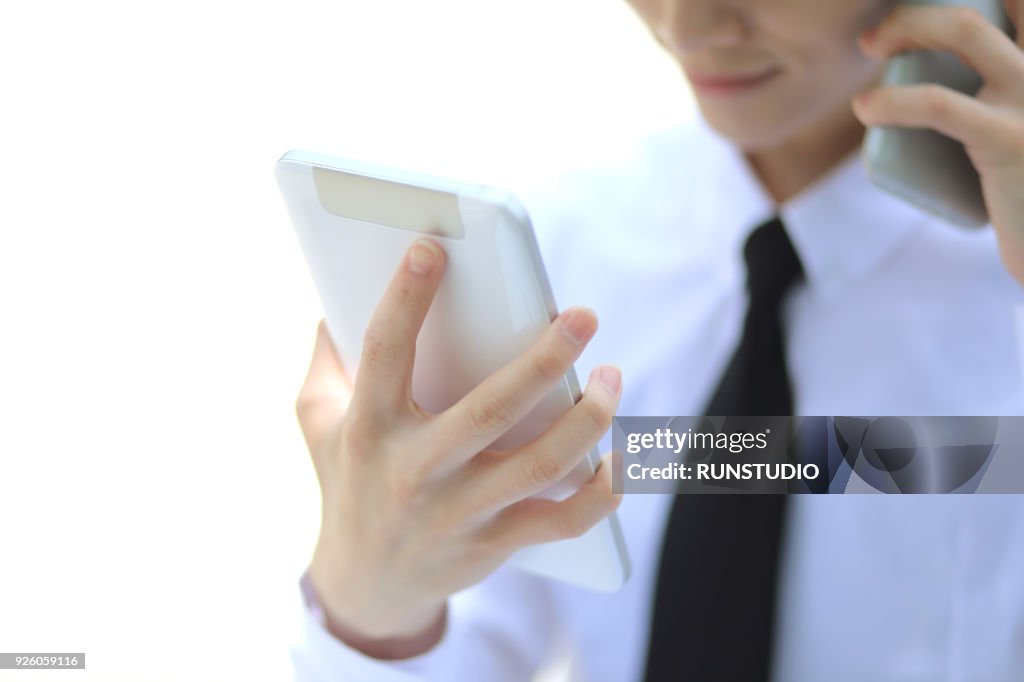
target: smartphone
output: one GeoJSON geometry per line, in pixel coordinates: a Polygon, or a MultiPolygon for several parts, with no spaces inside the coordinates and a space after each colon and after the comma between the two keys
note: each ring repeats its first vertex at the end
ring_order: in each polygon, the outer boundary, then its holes
{"type": "MultiPolygon", "coordinates": [[[[966,227],[981,227],[989,222],[978,174],[961,143],[933,130],[890,126],[872,126],[866,133],[862,153],[869,177],[878,186],[951,223],[966,227]]],[[[916,50],[895,55],[886,65],[881,83],[885,85],[907,85],[921,83],[936,83],[969,95],[975,95],[982,85],[982,78],[952,53],[930,50],[916,50]]],[[[1009,34],[1014,30],[1001,0],[901,0],[904,5],[955,5],[972,7],[1009,34]]]]}
{"type": "MultiPolygon", "coordinates": [[[[531,345],[558,314],[528,215],[516,197],[499,189],[356,160],[291,150],[276,163],[276,177],[324,309],[325,322],[343,365],[351,376],[357,376],[364,332],[409,244],[427,234],[443,246],[447,255],[446,270],[418,337],[412,381],[412,397],[432,414],[445,410],[531,345]]],[[[629,561],[617,515],[613,514],[578,538],[522,548],[509,560],[527,570],[596,590],[613,591],[629,577],[629,561]]],[[[497,449],[513,448],[536,437],[579,400],[582,391],[572,369],[529,414],[491,446],[497,449]]],[[[561,500],[592,478],[601,457],[594,447],[565,478],[541,496],[561,500]]]]}

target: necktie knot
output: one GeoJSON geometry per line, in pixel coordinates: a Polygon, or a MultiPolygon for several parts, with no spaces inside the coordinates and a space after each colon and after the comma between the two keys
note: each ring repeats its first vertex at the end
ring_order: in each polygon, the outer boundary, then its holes
{"type": "Polygon", "coordinates": [[[775,216],[756,228],[748,237],[743,250],[747,269],[747,287],[752,303],[759,306],[778,306],[790,287],[803,278],[803,269],[799,258],[780,219],[775,216]]]}

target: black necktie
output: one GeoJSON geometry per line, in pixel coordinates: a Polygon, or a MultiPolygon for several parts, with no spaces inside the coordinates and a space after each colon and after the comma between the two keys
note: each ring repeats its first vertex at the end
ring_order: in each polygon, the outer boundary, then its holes
{"type": "MultiPolygon", "coordinates": [[[[764,682],[770,673],[777,568],[786,501],[786,495],[762,494],[679,494],[674,500],[663,541],[646,669],[646,682],[764,682]]],[[[742,338],[704,414],[710,416],[791,416],[793,403],[786,367],[780,309],[787,291],[802,277],[802,267],[779,218],[774,218],[753,231],[744,246],[749,300],[742,338]]]]}

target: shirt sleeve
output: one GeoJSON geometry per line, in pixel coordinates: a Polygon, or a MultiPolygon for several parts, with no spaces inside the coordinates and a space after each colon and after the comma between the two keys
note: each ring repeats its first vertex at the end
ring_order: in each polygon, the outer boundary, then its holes
{"type": "Polygon", "coordinates": [[[412,658],[395,661],[385,661],[369,657],[338,640],[325,630],[300,596],[299,632],[290,654],[296,682],[333,682],[340,681],[402,682],[480,680],[519,682],[530,679],[544,661],[557,628],[550,587],[545,579],[505,566],[477,585],[450,598],[447,628],[440,642],[427,652],[412,658]]]}

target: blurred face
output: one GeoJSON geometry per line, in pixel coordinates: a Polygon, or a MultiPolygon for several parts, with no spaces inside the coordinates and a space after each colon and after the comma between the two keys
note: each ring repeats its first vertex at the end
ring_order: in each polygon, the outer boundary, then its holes
{"type": "Polygon", "coordinates": [[[827,128],[830,121],[854,121],[848,100],[876,78],[881,64],[865,57],[854,42],[860,31],[879,21],[896,2],[892,0],[629,0],[661,45],[676,59],[691,84],[701,113],[714,128],[748,152],[769,149],[789,142],[808,130],[827,128]]]}

